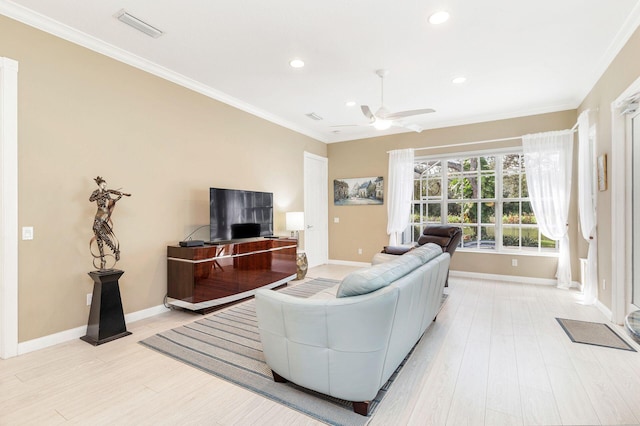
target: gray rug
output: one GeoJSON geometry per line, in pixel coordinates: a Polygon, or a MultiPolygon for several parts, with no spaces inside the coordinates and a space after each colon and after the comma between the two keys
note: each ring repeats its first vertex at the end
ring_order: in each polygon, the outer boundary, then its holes
{"type": "MultiPolygon", "coordinates": [[[[235,384],[331,425],[365,425],[375,413],[377,407],[409,357],[410,353],[371,403],[368,417],[355,414],[351,403],[308,390],[291,383],[278,383],[274,382],[269,368],[264,360],[257,324],[254,299],[252,299],[225,310],[212,314],[192,323],[152,336],[140,342],[143,345],[197,368],[235,384]]],[[[299,297],[307,297],[337,284],[337,280],[315,279],[295,286],[285,288],[279,291],[299,297]]]]}
{"type": "Polygon", "coordinates": [[[606,324],[602,323],[590,322],[566,319],[555,318],[573,342],[618,349],[632,351],[636,352],[629,344],[606,324]]]}

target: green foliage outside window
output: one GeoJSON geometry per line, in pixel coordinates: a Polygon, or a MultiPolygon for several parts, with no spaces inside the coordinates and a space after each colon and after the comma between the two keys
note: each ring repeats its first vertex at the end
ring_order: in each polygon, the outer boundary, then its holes
{"type": "Polygon", "coordinates": [[[425,225],[429,223],[445,223],[459,225],[463,230],[462,246],[466,248],[496,249],[496,227],[497,225],[502,247],[510,249],[556,249],[556,242],[545,237],[540,232],[528,196],[524,161],[522,155],[518,153],[479,156],[471,156],[438,160],[419,161],[415,166],[414,195],[414,203],[411,218],[411,237],[416,241],[425,225]]]}

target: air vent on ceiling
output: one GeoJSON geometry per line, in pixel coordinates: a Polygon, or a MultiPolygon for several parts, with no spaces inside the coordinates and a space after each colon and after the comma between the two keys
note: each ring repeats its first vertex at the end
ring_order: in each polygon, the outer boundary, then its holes
{"type": "Polygon", "coordinates": [[[315,113],[313,111],[312,113],[304,114],[308,117],[314,120],[318,121],[323,120],[323,118],[315,113]]]}
{"type": "Polygon", "coordinates": [[[162,31],[152,26],[128,13],[123,9],[114,16],[119,20],[124,23],[142,32],[151,37],[156,38],[160,37],[163,33],[162,31]]]}

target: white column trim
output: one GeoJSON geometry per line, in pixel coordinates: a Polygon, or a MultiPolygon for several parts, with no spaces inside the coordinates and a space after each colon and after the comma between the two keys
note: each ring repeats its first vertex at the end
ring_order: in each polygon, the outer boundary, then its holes
{"type": "Polygon", "coordinates": [[[6,58],[0,58],[0,358],[4,359],[16,356],[18,343],[18,148],[17,93],[18,87],[17,83],[18,61],[6,58]]]}

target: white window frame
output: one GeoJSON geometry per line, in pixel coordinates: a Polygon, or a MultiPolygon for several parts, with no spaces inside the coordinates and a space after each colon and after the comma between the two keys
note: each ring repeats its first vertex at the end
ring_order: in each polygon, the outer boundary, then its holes
{"type": "MultiPolygon", "coordinates": [[[[479,208],[483,202],[495,202],[495,223],[484,222],[479,224],[481,230],[484,225],[493,226],[495,231],[495,245],[493,249],[474,248],[459,246],[457,250],[489,254],[511,254],[545,256],[558,256],[558,250],[557,243],[555,249],[543,248],[541,244],[541,233],[538,231],[538,248],[524,247],[515,248],[508,246],[503,246],[503,206],[505,202],[530,202],[530,197],[508,198],[503,198],[503,163],[502,159],[504,155],[519,154],[523,153],[522,147],[511,147],[502,149],[475,151],[468,151],[416,157],[415,164],[430,161],[440,161],[442,172],[441,180],[440,219],[441,224],[448,224],[448,206],[450,201],[447,196],[449,175],[448,168],[448,161],[454,159],[465,159],[471,157],[487,157],[494,156],[499,157],[495,164],[495,178],[496,183],[494,198],[463,199],[458,202],[476,202],[479,208]]],[[[404,234],[404,241],[408,243],[414,241],[414,226],[422,227],[427,224],[423,222],[417,223],[410,219],[410,223],[404,234]]],[[[514,226],[519,229],[534,228],[539,229],[539,225],[520,224],[514,226]]],[[[412,204],[412,214],[415,203],[428,202],[428,199],[420,200],[413,199],[412,204]]],[[[523,239],[520,238],[520,245],[523,239]]]]}

